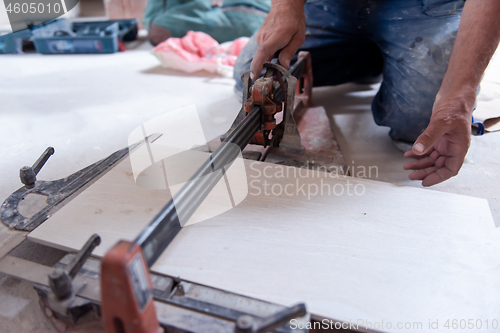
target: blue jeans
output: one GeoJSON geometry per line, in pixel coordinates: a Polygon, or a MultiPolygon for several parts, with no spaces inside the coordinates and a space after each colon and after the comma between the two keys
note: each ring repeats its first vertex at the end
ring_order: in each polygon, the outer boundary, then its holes
{"type": "MultiPolygon", "coordinates": [[[[300,49],[311,53],[312,61],[314,86],[327,86],[345,83],[383,74],[382,84],[372,103],[372,109],[375,122],[379,125],[390,127],[390,135],[393,139],[414,142],[427,126],[429,122],[435,97],[443,80],[456,37],[464,0],[308,0],[304,7],[306,18],[306,41],[300,49]]],[[[258,47],[254,35],[239,56],[235,66],[236,89],[242,91],[241,74],[249,70],[251,61],[258,47]]]]}

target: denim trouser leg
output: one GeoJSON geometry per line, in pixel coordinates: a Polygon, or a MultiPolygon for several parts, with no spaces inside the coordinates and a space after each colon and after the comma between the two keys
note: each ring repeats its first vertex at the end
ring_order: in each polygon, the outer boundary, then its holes
{"type": "Polygon", "coordinates": [[[448,5],[455,4],[455,10],[450,10],[446,3],[432,6],[428,3],[436,3],[436,0],[417,1],[413,0],[395,0],[384,2],[373,2],[371,9],[374,18],[366,25],[374,34],[373,39],[381,50],[384,60],[383,81],[379,90],[372,103],[372,109],[375,122],[379,125],[391,127],[390,136],[394,139],[414,142],[425,129],[429,122],[435,98],[439,90],[446,71],[457,33],[463,1],[449,1],[448,5]]]}
{"type": "MultiPolygon", "coordinates": [[[[385,1],[371,0],[309,0],[305,5],[306,23],[306,41],[300,49],[310,51],[312,58],[314,86],[335,85],[360,79],[364,77],[376,75],[383,71],[383,83],[372,104],[373,117],[378,125],[391,127],[390,136],[395,139],[413,142],[428,125],[435,97],[439,89],[446,70],[458,28],[463,0],[389,0],[385,1]]],[[[258,46],[253,36],[238,58],[235,68],[236,89],[241,91],[242,87],[240,77],[242,73],[249,70],[250,64],[258,46]]]]}

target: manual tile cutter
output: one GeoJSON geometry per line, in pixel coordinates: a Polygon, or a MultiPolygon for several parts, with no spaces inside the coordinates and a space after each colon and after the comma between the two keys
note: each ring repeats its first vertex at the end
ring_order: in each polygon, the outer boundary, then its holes
{"type": "MultiPolygon", "coordinates": [[[[2,223],[20,232],[5,241],[0,239],[0,271],[15,276],[34,282],[43,307],[54,316],[66,323],[76,324],[86,310],[93,309],[101,313],[107,332],[158,332],[162,327],[179,329],[182,325],[178,318],[193,318],[194,322],[188,325],[193,332],[208,332],[207,327],[219,327],[216,332],[263,332],[273,330],[280,332],[290,331],[284,325],[291,319],[305,314],[305,306],[301,304],[288,308],[184,281],[175,282],[170,278],[150,273],[149,268],[168,245],[181,228],[178,218],[179,212],[185,217],[193,213],[219,179],[212,170],[230,165],[243,148],[257,145],[270,150],[279,151],[294,163],[303,159],[312,151],[314,156],[323,154],[327,147],[320,147],[315,151],[300,137],[299,132],[307,113],[298,123],[295,105],[299,100],[307,105],[311,98],[312,74],[309,55],[303,52],[289,71],[276,64],[265,64],[266,74],[252,84],[247,72],[243,76],[244,87],[243,107],[227,134],[222,137],[222,143],[213,153],[210,159],[194,175],[191,182],[177,194],[176,208],[171,200],[133,242],[119,242],[104,258],[99,272],[100,261],[89,257],[93,249],[100,241],[97,235],[93,236],[76,256],[68,253],[53,269],[5,254],[19,243],[27,233],[40,225],[64,204],[124,158],[134,146],[123,149],[96,163],[65,178],[50,182],[37,180],[36,175],[54,151],[50,148],[30,167],[23,168],[20,175],[24,186],[5,200],[0,211],[2,223]],[[28,216],[23,216],[19,210],[20,204],[31,194],[38,194],[47,198],[47,206],[28,216]],[[227,303],[229,298],[233,300],[228,303],[249,304],[249,311],[242,311],[230,305],[221,306],[222,299],[227,303]],[[206,293],[220,300],[213,303],[198,298],[206,293]],[[281,113],[284,120],[279,123],[277,119],[281,113]],[[36,270],[38,274],[24,274],[36,270]]],[[[333,154],[328,163],[336,160],[339,155],[333,154]]],[[[311,117],[318,123],[318,118],[311,117]]]]}

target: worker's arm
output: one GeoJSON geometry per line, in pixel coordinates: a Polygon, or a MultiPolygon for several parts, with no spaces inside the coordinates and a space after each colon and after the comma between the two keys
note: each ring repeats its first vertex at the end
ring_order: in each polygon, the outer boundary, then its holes
{"type": "Polygon", "coordinates": [[[498,45],[500,37],[500,0],[467,0],[463,10],[456,41],[444,79],[435,100],[429,125],[426,129],[417,139],[411,151],[405,153],[405,157],[416,158],[420,160],[405,163],[403,168],[415,170],[408,177],[413,180],[422,180],[422,185],[430,186],[441,182],[457,175],[463,163],[470,144],[471,117],[476,98],[477,89],[483,73],[498,45]]]}
{"type": "Polygon", "coordinates": [[[305,40],[305,23],[304,6],[305,0],[272,0],[272,7],[256,36],[256,40],[259,46],[251,65],[251,78],[253,79],[260,75],[264,63],[272,59],[273,55],[280,50],[279,63],[287,69],[292,58],[305,40]]]}

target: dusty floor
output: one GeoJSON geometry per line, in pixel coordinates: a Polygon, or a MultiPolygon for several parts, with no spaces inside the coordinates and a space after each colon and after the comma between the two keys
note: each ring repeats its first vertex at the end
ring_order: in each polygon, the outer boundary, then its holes
{"type": "MultiPolygon", "coordinates": [[[[197,73],[197,80],[182,73],[163,70],[144,45],[139,45],[128,52],[111,55],[83,56],[43,56],[35,54],[20,56],[2,56],[2,71],[0,83],[0,118],[0,139],[2,143],[0,165],[0,197],[2,201],[21,185],[18,178],[19,168],[25,165],[31,165],[47,146],[55,146],[56,152],[39,174],[40,179],[49,180],[61,178],[86,166],[127,145],[128,134],[138,125],[162,113],[189,104],[195,104],[200,112],[208,138],[212,138],[228,129],[241,104],[234,95],[231,80],[197,73]],[[193,84],[204,87],[194,93],[193,84]]],[[[333,121],[332,125],[347,161],[356,166],[377,166],[379,174],[372,174],[370,178],[403,185],[420,186],[419,182],[407,180],[408,171],[401,169],[405,159],[388,137],[388,129],[375,126],[370,111],[370,103],[377,86],[346,85],[314,90],[314,104],[325,106],[333,121]]],[[[458,177],[429,189],[487,198],[496,223],[500,227],[500,207],[499,192],[500,132],[474,138],[465,164],[458,177]]],[[[0,332],[54,332],[39,307],[36,293],[28,283],[0,275],[0,332]]],[[[57,256],[39,249],[41,257],[53,258],[57,256]]]]}

